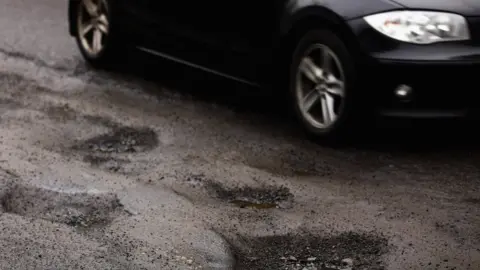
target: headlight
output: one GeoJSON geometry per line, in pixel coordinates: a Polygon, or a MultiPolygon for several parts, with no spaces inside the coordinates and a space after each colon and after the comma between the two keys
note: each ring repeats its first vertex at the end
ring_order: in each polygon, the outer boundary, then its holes
{"type": "Polygon", "coordinates": [[[421,11],[393,11],[384,13],[376,14],[364,17],[367,23],[383,34],[391,38],[401,41],[418,44],[429,44],[439,42],[449,41],[470,40],[470,35],[468,25],[465,18],[459,15],[455,14],[441,12],[421,11]]]}

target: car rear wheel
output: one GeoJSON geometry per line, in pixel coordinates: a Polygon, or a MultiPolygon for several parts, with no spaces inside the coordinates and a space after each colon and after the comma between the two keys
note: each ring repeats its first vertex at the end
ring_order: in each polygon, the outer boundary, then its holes
{"type": "Polygon", "coordinates": [[[112,14],[111,1],[105,0],[79,0],[76,10],[76,28],[75,37],[79,48],[84,58],[92,65],[96,67],[107,67],[114,61],[121,50],[120,45],[116,38],[111,26],[112,14]]]}
{"type": "Polygon", "coordinates": [[[352,58],[343,42],[330,30],[312,30],[306,33],[299,41],[293,53],[290,70],[290,94],[296,116],[304,129],[316,138],[325,139],[343,139],[346,132],[352,128],[352,117],[354,108],[354,93],[353,88],[356,75],[354,64],[352,58]]]}

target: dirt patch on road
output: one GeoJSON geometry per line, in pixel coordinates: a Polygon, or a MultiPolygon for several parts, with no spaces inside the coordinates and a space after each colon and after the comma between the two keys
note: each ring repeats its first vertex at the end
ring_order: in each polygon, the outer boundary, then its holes
{"type": "Polygon", "coordinates": [[[322,237],[311,235],[295,235],[273,236],[245,239],[243,247],[236,247],[234,250],[237,262],[236,269],[265,270],[275,270],[279,269],[294,270],[351,270],[356,269],[383,270],[385,267],[382,261],[382,257],[388,250],[388,241],[382,237],[370,234],[363,234],[350,232],[330,237],[322,237]]]}
{"type": "Polygon", "coordinates": [[[288,208],[292,207],[294,199],[293,195],[287,187],[281,186],[248,187],[227,188],[218,183],[212,182],[206,182],[206,189],[214,193],[215,193],[217,198],[224,200],[243,208],[255,208],[259,209],[274,208],[288,208]]]}
{"type": "Polygon", "coordinates": [[[97,153],[131,153],[147,151],[156,147],[159,143],[156,132],[148,128],[119,127],[114,129],[109,133],[100,135],[86,140],[75,146],[74,148],[78,150],[84,150],[97,153]]]}
{"type": "Polygon", "coordinates": [[[104,226],[108,224],[115,218],[126,213],[120,203],[116,195],[111,193],[105,193],[96,191],[86,192],[71,190],[55,190],[25,185],[12,185],[3,195],[0,200],[3,211],[14,214],[36,218],[48,220],[53,222],[62,223],[75,227],[87,228],[104,226]]]}

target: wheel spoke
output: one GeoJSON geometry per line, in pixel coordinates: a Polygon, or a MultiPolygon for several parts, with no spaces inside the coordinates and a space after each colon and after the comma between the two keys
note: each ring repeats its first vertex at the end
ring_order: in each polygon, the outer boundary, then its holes
{"type": "Polygon", "coordinates": [[[326,90],[329,94],[341,97],[344,97],[344,88],[339,86],[332,86],[334,87],[330,87],[326,88],[326,90]]]}
{"type": "Polygon", "coordinates": [[[88,33],[94,29],[94,28],[93,24],[89,23],[91,24],[88,24],[82,27],[81,35],[84,36],[88,34],[88,33]]]}
{"type": "Polygon", "coordinates": [[[343,81],[340,80],[335,77],[334,75],[330,74],[329,75],[327,78],[326,82],[326,86],[327,84],[326,91],[329,93],[337,96],[344,97],[345,93],[345,89],[343,81]]]}
{"type": "Polygon", "coordinates": [[[335,121],[336,116],[334,110],[334,101],[333,97],[328,94],[325,94],[321,96],[322,115],[324,124],[328,125],[334,121],[335,121]]]}
{"type": "Polygon", "coordinates": [[[302,61],[300,65],[300,68],[302,72],[307,78],[313,82],[317,83],[318,82],[322,72],[321,71],[315,64],[311,58],[307,57],[305,57],[302,61]]]}
{"type": "Polygon", "coordinates": [[[82,0],[82,2],[86,10],[91,17],[96,16],[98,12],[98,5],[93,1],[95,0],[82,0]]]}
{"type": "Polygon", "coordinates": [[[108,29],[109,25],[108,19],[107,18],[105,14],[102,14],[99,18],[98,20],[100,24],[101,25],[108,29]]]}
{"type": "Polygon", "coordinates": [[[325,96],[323,96],[322,95],[321,100],[322,116],[323,124],[328,125],[330,122],[328,107],[328,105],[325,96]]]}
{"type": "Polygon", "coordinates": [[[304,112],[308,112],[312,109],[314,105],[318,103],[320,97],[317,91],[318,90],[312,90],[304,97],[303,102],[303,108],[304,112]]]}
{"type": "Polygon", "coordinates": [[[334,97],[327,93],[326,92],[325,97],[327,105],[330,122],[330,123],[335,121],[337,116],[335,112],[335,101],[334,97]]]}
{"type": "Polygon", "coordinates": [[[330,75],[329,73],[327,77],[326,75],[325,82],[328,84],[334,84],[343,86],[343,82],[334,75],[330,73],[330,75]]]}
{"type": "Polygon", "coordinates": [[[101,31],[99,29],[95,29],[94,31],[93,40],[92,44],[93,50],[94,51],[98,53],[102,48],[102,39],[103,35],[101,31]]]}
{"type": "Polygon", "coordinates": [[[98,31],[99,30],[104,34],[108,34],[108,29],[105,25],[101,24],[100,24],[96,27],[98,27],[98,31]]]}
{"type": "Polygon", "coordinates": [[[332,85],[328,85],[327,87],[325,87],[326,92],[332,95],[340,97],[345,97],[345,90],[343,82],[340,82],[332,85]]]}

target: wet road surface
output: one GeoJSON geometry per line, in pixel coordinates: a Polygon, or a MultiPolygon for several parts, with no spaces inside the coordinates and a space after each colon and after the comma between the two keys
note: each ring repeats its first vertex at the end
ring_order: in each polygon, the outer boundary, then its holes
{"type": "Polygon", "coordinates": [[[50,0],[1,0],[0,25],[2,36],[0,43],[0,200],[0,269],[451,269],[480,269],[480,197],[479,193],[480,151],[475,133],[465,127],[456,127],[454,123],[435,123],[432,128],[419,127],[401,131],[388,129],[388,125],[342,149],[327,148],[304,139],[273,100],[249,92],[241,86],[136,53],[114,72],[95,71],[86,66],[80,58],[73,41],[67,34],[66,1],[50,0]]]}

